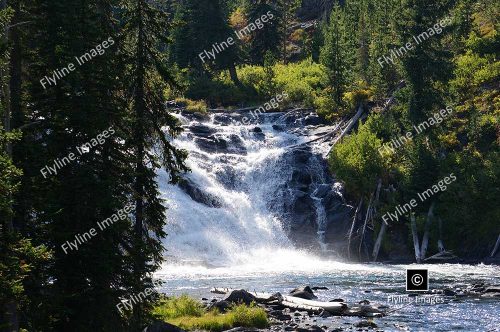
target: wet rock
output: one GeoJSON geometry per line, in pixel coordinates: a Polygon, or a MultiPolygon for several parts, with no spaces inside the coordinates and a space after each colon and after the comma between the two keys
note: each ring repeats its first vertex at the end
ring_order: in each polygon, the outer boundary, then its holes
{"type": "Polygon", "coordinates": [[[216,124],[227,125],[231,124],[235,121],[239,120],[239,116],[232,116],[232,114],[231,114],[218,113],[214,115],[214,123],[216,124]]]}
{"type": "Polygon", "coordinates": [[[316,286],[311,288],[313,291],[318,290],[328,290],[328,287],[320,286],[316,286]]]}
{"type": "Polygon", "coordinates": [[[174,325],[161,321],[155,321],[154,323],[144,329],[143,332],[184,332],[186,331],[174,325]]]}
{"type": "Polygon", "coordinates": [[[455,296],[457,293],[454,291],[448,288],[443,290],[443,295],[448,296],[455,296]]]}
{"type": "Polygon", "coordinates": [[[359,301],[358,304],[369,305],[370,303],[370,301],[369,301],[365,299],[366,300],[359,301]]]}
{"type": "Polygon", "coordinates": [[[312,290],[309,286],[304,286],[295,289],[290,292],[290,295],[296,297],[310,300],[318,298],[314,295],[314,294],[312,290]]]}
{"type": "Polygon", "coordinates": [[[268,313],[269,315],[270,316],[280,321],[288,321],[292,319],[292,317],[291,316],[284,313],[280,310],[273,310],[268,313]]]}
{"type": "Polygon", "coordinates": [[[256,127],[251,130],[255,133],[261,133],[263,132],[261,128],[260,127],[256,127]]]}
{"type": "Polygon", "coordinates": [[[242,140],[237,134],[232,134],[224,138],[220,136],[216,135],[211,135],[200,137],[195,137],[194,141],[200,149],[210,153],[226,153],[243,154],[243,155],[247,153],[246,149],[242,140]]]}
{"type": "Polygon", "coordinates": [[[332,317],[333,315],[329,312],[325,310],[323,310],[319,315],[320,317],[325,318],[332,317]]]}
{"type": "Polygon", "coordinates": [[[227,152],[228,148],[228,146],[227,141],[221,138],[212,135],[205,137],[196,137],[194,141],[198,146],[201,149],[207,152],[214,153],[223,153],[227,152]]]}
{"type": "Polygon", "coordinates": [[[331,302],[345,302],[345,300],[340,298],[336,299],[335,299],[328,301],[331,302]]]}
{"type": "Polygon", "coordinates": [[[487,287],[484,291],[484,293],[500,293],[500,286],[491,286],[487,287]]]}
{"type": "Polygon", "coordinates": [[[300,332],[323,332],[324,330],[318,326],[317,325],[313,325],[311,326],[304,326],[295,328],[295,331],[300,332]]]}
{"type": "Polygon", "coordinates": [[[212,304],[209,305],[208,309],[210,310],[217,309],[219,312],[224,313],[229,309],[231,308],[232,304],[231,302],[223,300],[212,303],[212,304]]]}
{"type": "Polygon", "coordinates": [[[240,290],[234,290],[225,297],[224,300],[233,303],[243,303],[247,305],[249,305],[253,302],[257,302],[255,296],[246,291],[242,289],[240,290]]]}
{"type": "Polygon", "coordinates": [[[226,332],[255,332],[260,331],[260,330],[256,328],[242,327],[238,327],[228,330],[224,331],[226,332]]]}
{"type": "Polygon", "coordinates": [[[374,328],[379,327],[372,321],[364,320],[359,322],[354,325],[356,327],[369,327],[374,328]]]}
{"type": "Polygon", "coordinates": [[[315,126],[320,125],[325,123],[323,119],[318,116],[317,114],[313,113],[309,114],[311,115],[307,115],[304,119],[304,125],[311,125],[315,126]]]}
{"type": "Polygon", "coordinates": [[[204,301],[208,301],[208,299],[203,297],[201,300],[204,301]]]}
{"type": "Polygon", "coordinates": [[[284,129],[282,126],[278,125],[274,125],[276,124],[272,125],[273,130],[281,132],[285,130],[284,129]]]}
{"type": "Polygon", "coordinates": [[[184,178],[179,183],[179,187],[191,197],[195,201],[203,204],[210,207],[219,208],[223,206],[219,199],[215,196],[197,187],[197,186],[190,178],[184,178]]]}
{"type": "Polygon", "coordinates": [[[208,136],[216,133],[216,129],[209,127],[205,125],[200,124],[197,124],[189,126],[189,131],[195,135],[198,136],[206,137],[208,136]]]}

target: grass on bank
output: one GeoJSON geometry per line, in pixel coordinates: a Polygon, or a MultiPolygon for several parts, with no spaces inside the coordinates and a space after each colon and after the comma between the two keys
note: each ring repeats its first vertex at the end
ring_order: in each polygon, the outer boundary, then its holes
{"type": "Polygon", "coordinates": [[[223,314],[215,310],[207,311],[200,302],[185,295],[178,297],[174,297],[161,301],[159,305],[155,308],[154,313],[158,318],[169,323],[180,327],[186,330],[205,330],[217,332],[235,327],[249,327],[264,328],[268,326],[268,320],[265,311],[261,308],[254,305],[248,306],[243,304],[234,306],[223,314]]]}

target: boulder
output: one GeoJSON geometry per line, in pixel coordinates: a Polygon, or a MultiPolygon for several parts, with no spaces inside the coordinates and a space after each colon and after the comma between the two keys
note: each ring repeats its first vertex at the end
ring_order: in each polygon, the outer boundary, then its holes
{"type": "Polygon", "coordinates": [[[356,327],[368,327],[374,328],[379,327],[372,321],[364,320],[359,322],[354,325],[356,327]]]}
{"type": "Polygon", "coordinates": [[[318,114],[312,113],[314,114],[307,115],[304,119],[304,125],[310,125],[315,126],[319,125],[324,124],[324,120],[317,115],[318,114]]]}
{"type": "Polygon", "coordinates": [[[282,126],[273,124],[272,126],[273,130],[280,132],[284,131],[284,128],[282,126]]]}
{"type": "Polygon", "coordinates": [[[269,315],[270,316],[280,321],[288,321],[292,319],[293,318],[289,315],[282,312],[284,311],[280,310],[273,310],[268,313],[269,315]]]}
{"type": "Polygon", "coordinates": [[[174,325],[161,321],[155,321],[154,323],[144,329],[143,332],[184,332],[186,331],[174,325]]]}
{"type": "Polygon", "coordinates": [[[229,330],[224,331],[227,332],[255,332],[262,331],[256,328],[242,327],[237,327],[229,330]]]}
{"type": "Polygon", "coordinates": [[[215,129],[202,124],[197,124],[189,126],[189,131],[195,135],[198,136],[206,137],[215,133],[216,133],[216,130],[215,129]]]}
{"type": "Polygon", "coordinates": [[[500,293],[500,286],[491,286],[487,287],[484,291],[484,293],[500,293]]]}
{"type": "Polygon", "coordinates": [[[234,290],[225,297],[224,300],[233,303],[243,303],[249,306],[252,302],[256,302],[256,297],[248,292],[242,289],[240,290],[234,290]]]}
{"type": "Polygon", "coordinates": [[[318,326],[317,325],[314,325],[310,326],[296,327],[294,331],[301,332],[323,332],[324,330],[318,326]]]}
{"type": "Polygon", "coordinates": [[[318,298],[314,295],[314,294],[312,290],[309,286],[303,286],[305,287],[300,287],[295,289],[290,292],[290,296],[306,299],[310,300],[318,298]]]}
{"type": "Polygon", "coordinates": [[[233,305],[229,301],[221,300],[222,301],[217,301],[210,304],[208,307],[209,310],[217,309],[219,312],[224,313],[233,305]]]}
{"type": "Polygon", "coordinates": [[[215,196],[211,194],[206,192],[198,187],[196,185],[191,179],[187,178],[179,181],[179,187],[191,197],[195,201],[203,204],[210,207],[219,208],[223,206],[219,199],[215,196]]]}

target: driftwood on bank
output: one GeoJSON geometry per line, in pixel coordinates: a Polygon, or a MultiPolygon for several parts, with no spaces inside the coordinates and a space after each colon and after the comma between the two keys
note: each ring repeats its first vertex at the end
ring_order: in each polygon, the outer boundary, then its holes
{"type": "MultiPolygon", "coordinates": [[[[332,314],[340,314],[347,309],[347,305],[342,302],[324,302],[309,300],[292,296],[281,295],[280,293],[274,294],[259,292],[247,292],[254,296],[259,303],[265,303],[276,302],[286,307],[301,310],[315,312],[327,311],[332,314]]],[[[224,288],[213,288],[210,292],[218,294],[225,294],[230,293],[234,289],[224,288]]]]}

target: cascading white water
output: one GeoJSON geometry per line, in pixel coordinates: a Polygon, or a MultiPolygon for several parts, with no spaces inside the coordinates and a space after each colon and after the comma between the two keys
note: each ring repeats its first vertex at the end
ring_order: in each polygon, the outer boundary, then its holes
{"type": "MultiPolygon", "coordinates": [[[[177,186],[169,184],[167,174],[163,171],[158,172],[160,188],[167,203],[167,230],[168,236],[164,242],[169,270],[177,267],[210,268],[236,266],[252,269],[258,266],[275,270],[280,266],[302,265],[312,260],[307,253],[296,250],[286,234],[284,222],[268,209],[271,200],[280,201],[282,197],[276,197],[276,188],[284,185],[292,178],[291,169],[284,161],[283,157],[289,147],[299,144],[312,138],[303,135],[274,130],[271,121],[263,115],[258,126],[262,130],[262,134],[256,135],[254,129],[257,125],[225,124],[216,123],[212,114],[211,119],[203,121],[203,125],[209,128],[217,138],[228,140],[237,136],[246,150],[246,154],[236,153],[229,148],[223,153],[214,153],[206,152],[195,143],[191,134],[187,131],[174,141],[175,145],[189,151],[187,163],[191,170],[187,176],[196,186],[217,199],[221,207],[211,207],[195,201],[183,190],[177,186]]],[[[319,229],[324,228],[325,218],[324,208],[317,204],[319,229]]],[[[186,128],[199,122],[177,115],[186,128]]],[[[321,172],[316,173],[321,177],[321,172]]]]}

